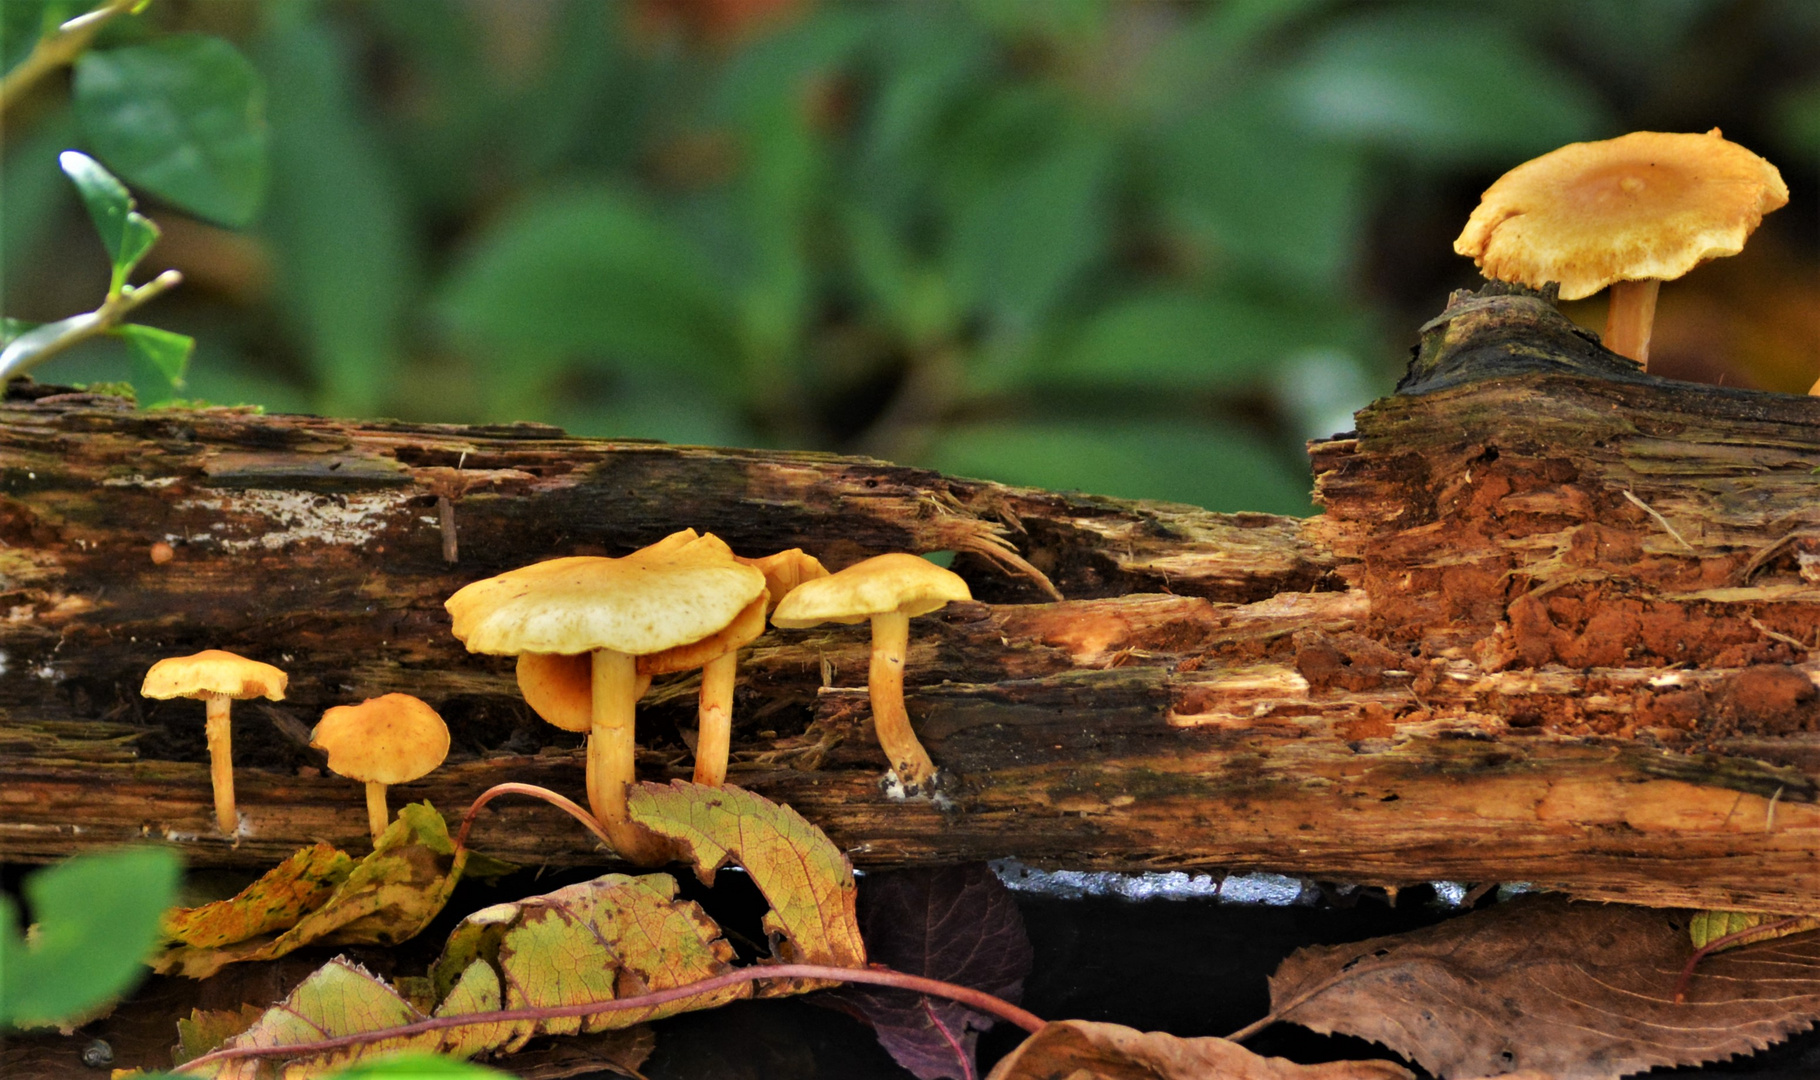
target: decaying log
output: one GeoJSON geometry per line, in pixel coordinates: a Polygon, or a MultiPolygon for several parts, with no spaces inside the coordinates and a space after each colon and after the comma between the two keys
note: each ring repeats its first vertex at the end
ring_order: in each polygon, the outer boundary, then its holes
{"type": "MultiPolygon", "coordinates": [[[[319,837],[358,850],[365,830],[358,786],[321,773],[306,733],[325,707],[399,689],[436,703],[456,733],[449,765],[394,795],[457,810],[492,782],[524,779],[578,795],[583,766],[576,738],[541,723],[517,700],[510,659],[469,656],[451,636],[440,602],[465,582],[556,554],[620,554],[686,525],[719,533],[744,554],[800,545],[836,566],[885,550],[952,551],[979,599],[916,621],[908,667],[909,708],[934,758],[957,778],[952,809],[887,800],[876,783],[884,760],[869,736],[864,627],[765,634],[742,659],[731,780],[793,804],[868,867],[1003,856],[1081,868],[1255,869],[1390,885],[1428,880],[1527,881],[1592,898],[1805,911],[1820,891],[1820,400],[1695,386],[1642,376],[1529,295],[1460,297],[1429,327],[1401,392],[1360,412],[1356,431],[1311,446],[1323,515],[1304,521],[1028,490],[850,458],[568,438],[552,428],[362,424],[231,410],[141,413],[104,398],[15,383],[0,416],[0,856],[33,861],[145,835],[177,842],[193,863],[258,866],[319,837]],[[231,648],[292,672],[288,700],[235,711],[239,837],[214,833],[199,704],[141,700],[137,685],[153,659],[207,647],[231,648]],[[445,563],[438,499],[451,503],[460,530],[459,563],[445,563]]],[[[602,861],[590,837],[547,808],[501,801],[481,819],[476,842],[502,857],[564,865],[602,861]]],[[[686,777],[696,679],[672,676],[641,706],[641,777],[686,777]]]]}

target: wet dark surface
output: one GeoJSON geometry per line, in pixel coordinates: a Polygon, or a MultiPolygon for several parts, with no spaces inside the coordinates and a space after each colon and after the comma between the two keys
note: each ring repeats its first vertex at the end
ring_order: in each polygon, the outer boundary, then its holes
{"type": "MultiPolygon", "coordinates": [[[[1375,890],[1340,893],[1311,887],[1298,905],[1229,904],[1213,898],[1130,900],[1116,896],[1017,895],[1036,958],[1022,1004],[1043,1019],[1084,1018],[1184,1036],[1223,1036],[1258,1019],[1268,1008],[1267,976],[1286,955],[1303,945],[1339,943],[1413,929],[1457,914],[1427,889],[1404,890],[1394,908],[1375,890]]],[[[108,1075],[81,1062],[97,1037],[109,1043],[115,1067],[167,1067],[176,1018],[195,1008],[231,1008],[244,1001],[272,1002],[329,957],[346,952],[382,976],[422,974],[460,915],[491,903],[539,893],[594,876],[590,871],[516,874],[493,885],[468,881],[459,888],[448,909],[419,939],[395,949],[303,949],[277,962],[231,966],[209,981],[152,977],[121,1010],[70,1035],[11,1036],[0,1051],[0,1075],[9,1080],[108,1075]]],[[[650,1080],[858,1080],[906,1077],[862,1023],[809,997],[739,1003],[722,1009],[680,1016],[655,1023],[656,1049],[639,1071],[650,1080]]],[[[1747,1059],[1648,1074],[1655,1077],[1749,1076],[1767,1080],[1820,1079],[1820,1033],[1810,1032],[1747,1059]]],[[[755,950],[763,901],[737,871],[722,873],[712,893],[680,873],[684,894],[705,903],[747,960],[755,950]]],[[[1305,1063],[1362,1058],[1397,1059],[1384,1049],[1358,1039],[1320,1036],[1292,1024],[1267,1027],[1245,1043],[1254,1051],[1305,1063]]],[[[981,1075],[1023,1037],[1020,1031],[1002,1024],[980,1040],[981,1075]]],[[[25,868],[7,865],[2,880],[13,896],[25,868]]],[[[217,889],[235,886],[224,874],[212,883],[217,889]]]]}

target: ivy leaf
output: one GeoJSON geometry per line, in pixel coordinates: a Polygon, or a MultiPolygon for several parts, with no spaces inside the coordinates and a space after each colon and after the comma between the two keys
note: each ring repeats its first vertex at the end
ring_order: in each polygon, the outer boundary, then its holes
{"type": "MultiPolygon", "coordinates": [[[[907,870],[868,876],[860,894],[860,923],[871,960],[892,969],[972,987],[1017,1004],[1034,957],[1015,898],[984,863],[975,863],[929,870],[907,870]]],[[[898,1063],[922,1080],[946,1077],[969,1080],[978,1075],[974,1057],[979,1034],[993,1027],[994,1019],[951,1001],[878,988],[851,986],[836,991],[844,1006],[849,1004],[874,1028],[881,1043],[898,1063]]]]}
{"type": "Polygon", "coordinates": [[[159,915],[174,895],[180,868],[176,855],[162,848],[140,848],[110,853],[79,856],[28,876],[22,890],[35,924],[28,939],[19,935],[18,910],[10,899],[0,895],[0,1026],[40,1026],[72,1018],[128,989],[144,972],[144,960],[157,939],[159,915]]]}
{"type": "MultiPolygon", "coordinates": [[[[678,844],[694,863],[698,878],[709,885],[719,867],[737,861],[772,907],[762,923],[770,935],[772,956],[784,962],[859,967],[867,962],[856,914],[856,887],[851,867],[843,853],[821,832],[792,809],[736,787],[708,787],[679,781],[664,785],[646,782],[631,789],[628,803],[631,820],[678,844]]],[[[770,985],[767,995],[800,992],[804,987],[781,980],[770,985]]]]}
{"type": "Polygon", "coordinates": [[[112,265],[111,295],[117,294],[131,271],[155,243],[161,233],[155,224],[135,210],[136,203],[122,183],[91,157],[78,151],[64,151],[59,157],[60,167],[75,185],[109,255],[112,265]]]}
{"type": "Polygon", "coordinates": [[[196,344],[194,339],[185,335],[148,326],[128,323],[115,328],[110,333],[125,340],[135,358],[149,365],[175,389],[184,387],[184,377],[196,344]]]}
{"type": "Polygon", "coordinates": [[[75,110],[89,144],[134,184],[202,217],[230,226],[244,226],[254,219],[263,200],[268,176],[267,140],[263,84],[250,62],[230,42],[208,35],[182,34],[143,44],[87,52],[76,61],[73,93],[75,110]]]}

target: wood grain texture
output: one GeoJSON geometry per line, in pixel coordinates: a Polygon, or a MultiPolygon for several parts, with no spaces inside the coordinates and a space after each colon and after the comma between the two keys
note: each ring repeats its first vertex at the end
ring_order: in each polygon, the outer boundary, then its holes
{"type": "MultiPolygon", "coordinates": [[[[934,760],[955,775],[955,808],[890,802],[877,788],[884,758],[870,738],[864,627],[767,632],[741,658],[730,780],[791,803],[867,867],[1006,856],[1080,868],[1257,869],[1361,882],[1526,880],[1588,897],[1799,911],[1820,886],[1820,400],[1698,387],[1637,375],[1530,296],[1462,296],[1430,328],[1401,392],[1360,412],[1357,431],[1311,446],[1324,515],[1305,521],[1020,489],[852,458],[577,439],[538,425],[482,428],[337,421],[230,411],[138,413],[108,400],[15,383],[0,424],[0,857],[36,860],[143,835],[175,841],[195,864],[261,865],[319,837],[359,849],[364,833],[359,786],[320,773],[306,733],[325,707],[399,690],[431,700],[455,732],[448,766],[395,794],[453,810],[501,779],[582,791],[578,738],[538,722],[517,698],[510,659],[468,655],[450,635],[440,602],[466,582],[557,554],[620,554],[686,525],[719,533],[744,555],[800,545],[835,567],[884,550],[953,551],[978,600],[914,622],[907,676],[909,709],[934,760]],[[208,647],[231,648],[291,672],[289,700],[236,706],[238,842],[214,834],[199,704],[141,700],[137,684],[154,659],[208,647]],[[453,490],[461,562],[445,564],[436,498],[453,490]],[[1068,599],[1055,603],[1021,557],[1068,599]]],[[[555,812],[501,800],[481,820],[477,841],[500,856],[562,865],[601,861],[590,838],[555,812]]],[[[640,706],[641,778],[687,776],[696,677],[662,678],[640,706]]]]}

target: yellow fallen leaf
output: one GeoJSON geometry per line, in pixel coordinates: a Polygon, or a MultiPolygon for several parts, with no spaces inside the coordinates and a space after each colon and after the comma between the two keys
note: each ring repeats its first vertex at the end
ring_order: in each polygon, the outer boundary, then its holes
{"type": "Polygon", "coordinates": [[[1820,929],[1820,916],[1802,916],[1790,921],[1787,915],[1725,910],[1709,910],[1695,913],[1689,924],[1689,935],[1696,949],[1703,949],[1711,942],[1727,936],[1763,927],[1763,932],[1744,937],[1720,947],[1719,951],[1754,942],[1820,929]]]}
{"type": "MultiPolygon", "coordinates": [[[[223,1048],[284,1045],[377,1031],[416,1022],[425,1018],[378,978],[345,958],[334,959],[307,977],[279,1004],[268,1010],[246,1030],[226,1042],[223,1048]]],[[[404,1050],[436,1051],[441,1041],[440,1032],[427,1032],[417,1036],[386,1039],[289,1061],[277,1070],[270,1061],[251,1057],[201,1064],[190,1075],[230,1080],[263,1080],[276,1075],[292,1080],[321,1076],[350,1063],[404,1050]]]]}
{"type": "Polygon", "coordinates": [[[357,863],[319,905],[277,936],[263,936],[216,947],[176,946],[150,961],[157,972],[203,979],[229,963],[274,959],[306,944],[392,945],[412,938],[440,912],[471,859],[467,849],[457,854],[443,818],[427,803],[405,805],[369,855],[357,863]]]}
{"type": "Polygon", "coordinates": [[[160,929],[167,941],[208,950],[288,929],[310,911],[322,905],[347,878],[355,863],[347,854],[326,843],[318,843],[293,854],[234,897],[192,908],[172,908],[164,914],[160,929]]]}
{"type": "MultiPolygon", "coordinates": [[[[629,810],[632,820],[677,844],[694,863],[698,878],[710,885],[717,870],[732,861],[743,868],[771,906],[763,924],[769,935],[774,960],[859,968],[867,962],[856,916],[856,887],[850,863],[822,832],[791,809],[734,786],[710,787],[677,781],[667,785],[643,782],[629,793],[629,810]]],[[[759,993],[768,996],[800,992],[810,984],[779,981],[759,993]]]]}

